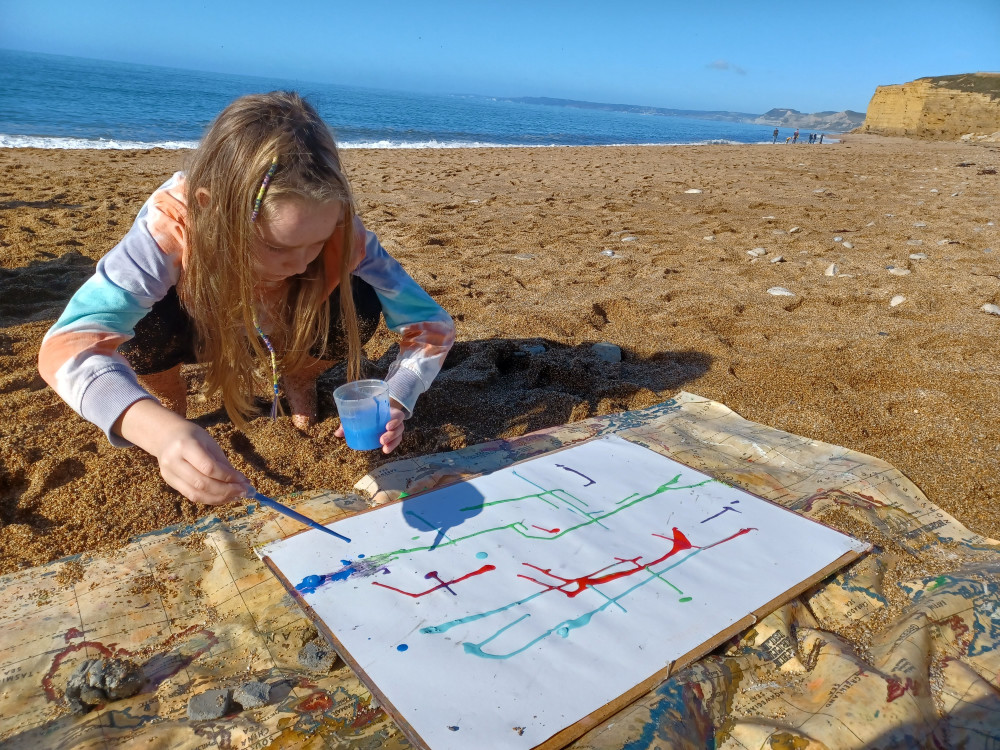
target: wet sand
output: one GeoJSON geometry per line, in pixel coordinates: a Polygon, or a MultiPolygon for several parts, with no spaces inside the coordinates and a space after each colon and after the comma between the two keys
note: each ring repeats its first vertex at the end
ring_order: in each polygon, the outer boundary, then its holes
{"type": "MultiPolygon", "coordinates": [[[[369,469],[395,458],[447,450],[592,416],[656,404],[683,389],[724,403],[748,419],[876,456],[897,466],[935,502],[976,532],[1000,538],[1000,317],[982,312],[983,304],[1000,304],[1000,147],[849,135],[839,144],[452,150],[354,150],[343,153],[364,221],[406,268],[457,320],[458,342],[434,388],[422,397],[400,448],[391,456],[350,451],[332,435],[337,424],[330,393],[344,375],[336,368],[321,379],[320,423],[306,436],[287,419],[256,418],[247,434],[234,430],[217,402],[200,397],[201,368],[188,366],[189,416],[210,430],[239,469],[266,495],[325,488],[346,493],[369,469]],[[623,362],[604,363],[589,350],[596,341],[621,346],[623,362]],[[768,294],[781,286],[795,296],[768,294]]],[[[98,430],[75,415],[37,376],[35,359],[42,336],[96,262],[126,232],[144,199],[186,159],[187,152],[66,151],[2,150],[0,214],[0,574],[88,550],[116,548],[132,536],[213,512],[183,500],[161,482],[155,460],[135,449],[113,449],[98,430]]],[[[395,352],[395,336],[383,328],[367,346],[370,376],[384,374],[395,352]]]]}

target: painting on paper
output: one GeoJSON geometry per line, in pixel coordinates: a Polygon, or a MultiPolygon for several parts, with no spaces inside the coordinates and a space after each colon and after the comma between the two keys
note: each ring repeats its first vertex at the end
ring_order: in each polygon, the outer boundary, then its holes
{"type": "Polygon", "coordinates": [[[410,735],[429,748],[532,748],[605,706],[740,621],[836,563],[843,564],[868,548],[865,544],[686,467],[648,449],[613,436],[597,439],[336,522],[330,526],[352,540],[348,545],[318,531],[307,531],[258,551],[305,602],[348,659],[410,735]]]}

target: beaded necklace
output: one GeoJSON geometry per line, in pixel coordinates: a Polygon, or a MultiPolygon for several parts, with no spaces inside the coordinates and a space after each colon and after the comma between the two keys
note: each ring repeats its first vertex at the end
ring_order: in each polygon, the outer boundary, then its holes
{"type": "MultiPolygon", "coordinates": [[[[255,312],[252,320],[257,333],[263,341],[270,354],[272,377],[273,398],[270,415],[272,420],[277,419],[279,404],[279,373],[276,352],[269,338],[263,331],[258,320],[255,312]]],[[[250,219],[251,223],[255,222],[259,215],[260,207],[270,182],[278,166],[278,159],[276,155],[272,160],[271,164],[263,179],[260,187],[256,194],[250,219]]]]}

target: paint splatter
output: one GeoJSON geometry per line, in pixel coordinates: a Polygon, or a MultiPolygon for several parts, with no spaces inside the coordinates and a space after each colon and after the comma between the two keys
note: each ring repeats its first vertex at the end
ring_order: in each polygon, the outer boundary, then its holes
{"type": "Polygon", "coordinates": [[[481,551],[477,553],[476,553],[475,557],[478,559],[486,559],[489,555],[485,552],[481,551]]]}
{"type": "Polygon", "coordinates": [[[434,579],[439,581],[439,584],[425,591],[415,593],[381,583],[377,581],[372,582],[373,585],[392,590],[405,595],[415,598],[421,597],[443,588],[456,596],[455,592],[448,586],[468,579],[497,569],[493,564],[487,564],[477,570],[449,581],[444,581],[439,578],[437,571],[431,571],[424,576],[425,579],[434,579]]]}
{"type": "Polygon", "coordinates": [[[396,647],[398,652],[404,652],[408,650],[408,645],[406,644],[400,644],[396,647]]]}

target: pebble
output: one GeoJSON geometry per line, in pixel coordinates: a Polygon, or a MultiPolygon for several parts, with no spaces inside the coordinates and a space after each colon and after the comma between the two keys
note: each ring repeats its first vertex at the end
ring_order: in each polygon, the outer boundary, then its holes
{"type": "Polygon", "coordinates": [[[595,343],[590,349],[598,358],[610,363],[617,363],[622,361],[622,353],[619,346],[605,342],[595,343]]]}
{"type": "Polygon", "coordinates": [[[922,228],[927,226],[928,225],[924,222],[915,222],[913,226],[918,228],[922,228]]]}
{"type": "Polygon", "coordinates": [[[535,254],[527,253],[520,253],[513,256],[515,259],[524,260],[531,260],[537,257],[535,254]]]}
{"type": "Polygon", "coordinates": [[[614,251],[610,249],[605,250],[601,251],[600,255],[612,258],[618,258],[622,257],[614,252],[614,251]]]}
{"type": "Polygon", "coordinates": [[[747,254],[755,258],[767,254],[767,249],[760,247],[754,249],[746,252],[747,254]]]}
{"type": "Polygon", "coordinates": [[[796,226],[789,228],[788,233],[791,234],[796,233],[800,231],[800,227],[796,226]]]}
{"type": "Polygon", "coordinates": [[[987,303],[982,306],[981,310],[986,313],[1000,316],[1000,306],[991,303],[987,303]]]}
{"type": "Polygon", "coordinates": [[[889,303],[890,307],[895,307],[901,304],[906,301],[905,296],[901,295],[896,295],[891,298],[889,303]]]}
{"type": "Polygon", "coordinates": [[[821,193],[825,192],[825,189],[821,188],[819,189],[813,190],[814,193],[821,193]]]}
{"type": "Polygon", "coordinates": [[[212,689],[193,696],[189,699],[187,707],[187,715],[189,720],[196,721],[219,719],[226,715],[232,708],[232,692],[228,689],[212,689]]]}
{"type": "Polygon", "coordinates": [[[69,677],[64,693],[71,710],[77,713],[85,713],[99,704],[132,696],[138,693],[145,681],[141,667],[131,660],[98,658],[85,660],[69,677]]]}
{"type": "Polygon", "coordinates": [[[832,277],[837,276],[839,270],[836,263],[832,263],[827,268],[824,273],[825,276],[832,277]]]}
{"type": "Polygon", "coordinates": [[[245,709],[256,708],[266,705],[270,697],[270,685],[257,681],[248,681],[237,687],[233,692],[233,700],[245,709]]]}
{"type": "Polygon", "coordinates": [[[795,294],[786,288],[778,286],[768,288],[767,293],[776,296],[795,296],[795,294]]]}
{"type": "Polygon", "coordinates": [[[866,225],[866,227],[870,227],[875,226],[875,222],[873,220],[866,225]]]}
{"type": "Polygon", "coordinates": [[[898,276],[903,276],[908,275],[912,272],[908,269],[901,268],[895,267],[889,267],[888,270],[890,274],[898,276]]]}
{"type": "Polygon", "coordinates": [[[325,640],[320,637],[317,637],[305,644],[298,654],[298,660],[301,665],[312,671],[324,673],[330,672],[338,658],[336,654],[329,646],[325,640]]]}
{"type": "Polygon", "coordinates": [[[913,246],[919,246],[923,244],[923,241],[918,239],[911,239],[907,241],[907,244],[913,246]]]}
{"type": "Polygon", "coordinates": [[[849,249],[853,249],[853,247],[854,247],[852,243],[848,241],[844,241],[842,246],[845,248],[849,249]]]}
{"type": "Polygon", "coordinates": [[[934,193],[936,193],[935,194],[939,192],[938,189],[932,189],[928,192],[934,193]]]}
{"type": "Polygon", "coordinates": [[[949,239],[945,239],[937,241],[937,245],[940,246],[945,245],[950,243],[952,241],[949,239]]]}
{"type": "Polygon", "coordinates": [[[689,189],[684,192],[687,194],[699,194],[703,192],[702,190],[698,189],[689,189]]]}
{"type": "Polygon", "coordinates": [[[837,236],[833,238],[833,241],[838,243],[843,241],[843,239],[841,236],[837,236]]]}
{"type": "Polygon", "coordinates": [[[773,216],[765,216],[761,218],[763,219],[761,220],[773,220],[776,218],[773,216]]]}
{"type": "Polygon", "coordinates": [[[777,235],[783,235],[787,233],[783,230],[777,229],[773,230],[772,229],[772,234],[777,235]]]}
{"type": "Polygon", "coordinates": [[[621,238],[622,243],[623,242],[633,242],[637,240],[638,239],[634,236],[626,236],[621,238]]]}
{"type": "Polygon", "coordinates": [[[927,259],[928,256],[924,253],[914,253],[909,255],[909,258],[913,260],[922,260],[927,259]]]}
{"type": "Polygon", "coordinates": [[[716,238],[712,235],[711,235],[703,237],[703,239],[706,241],[714,241],[715,239],[716,238]]]}
{"type": "Polygon", "coordinates": [[[779,255],[770,260],[771,264],[772,263],[786,262],[783,256],[779,255]]]}

